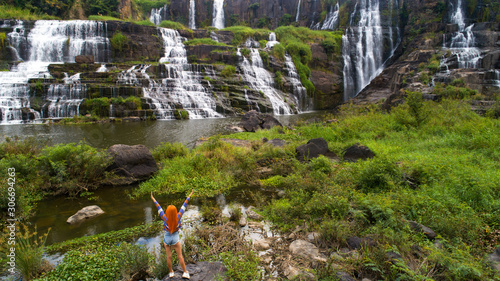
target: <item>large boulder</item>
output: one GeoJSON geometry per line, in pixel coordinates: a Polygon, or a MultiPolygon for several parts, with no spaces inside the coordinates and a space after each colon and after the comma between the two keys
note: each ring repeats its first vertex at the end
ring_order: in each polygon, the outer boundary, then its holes
{"type": "Polygon", "coordinates": [[[371,247],[376,245],[376,242],[372,239],[368,237],[360,238],[361,237],[352,236],[354,237],[349,237],[346,242],[347,242],[347,245],[352,249],[361,249],[365,247],[371,247]]]}
{"type": "Polygon", "coordinates": [[[321,155],[326,155],[329,151],[328,147],[328,143],[322,138],[315,138],[317,139],[312,139],[307,142],[307,144],[302,145],[296,148],[296,152],[297,154],[296,158],[300,161],[310,160],[310,159],[318,157],[321,155]]]}
{"type": "Polygon", "coordinates": [[[75,56],[75,61],[76,63],[93,64],[94,62],[94,56],[90,55],[79,55],[75,56]]]}
{"type": "Polygon", "coordinates": [[[112,165],[108,167],[108,171],[112,171],[117,175],[131,180],[133,182],[147,179],[153,175],[158,169],[156,162],[148,148],[143,145],[136,145],[132,146],[119,144],[108,147],[108,153],[113,157],[113,161],[112,165]]]}
{"type": "Polygon", "coordinates": [[[369,149],[369,148],[358,143],[357,143],[344,150],[343,156],[344,160],[354,162],[361,159],[361,160],[365,160],[371,158],[375,156],[374,152],[369,149]]]}
{"type": "Polygon", "coordinates": [[[69,224],[74,224],[79,223],[90,218],[92,218],[100,215],[104,213],[104,212],[99,206],[95,205],[91,205],[83,208],[76,213],[70,217],[65,221],[69,224]]]}
{"type": "Polygon", "coordinates": [[[261,129],[269,129],[275,126],[279,126],[282,127],[282,125],[277,119],[270,115],[266,114],[260,113],[254,110],[250,110],[242,117],[240,125],[243,129],[248,132],[254,132],[261,129]]]}

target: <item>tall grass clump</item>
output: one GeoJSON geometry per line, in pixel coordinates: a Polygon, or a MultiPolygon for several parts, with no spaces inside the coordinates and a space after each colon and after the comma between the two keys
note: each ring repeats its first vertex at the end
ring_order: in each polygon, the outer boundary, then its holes
{"type": "Polygon", "coordinates": [[[41,236],[37,236],[38,234],[35,227],[34,232],[31,232],[26,225],[22,225],[22,230],[16,238],[16,245],[15,249],[16,257],[16,267],[23,278],[23,280],[32,280],[42,275],[46,271],[51,269],[50,264],[42,258],[45,251],[45,244],[48,234],[48,232],[41,236]]]}
{"type": "Polygon", "coordinates": [[[192,30],[184,26],[183,24],[176,22],[165,20],[161,22],[159,26],[165,28],[173,29],[178,30],[186,30],[192,32],[192,30]]]}
{"type": "Polygon", "coordinates": [[[28,9],[23,8],[10,5],[0,5],[0,18],[5,19],[10,19],[33,20],[56,20],[60,17],[52,16],[42,13],[38,13],[32,12],[28,9]]]}
{"type": "Polygon", "coordinates": [[[257,41],[263,40],[267,40],[269,37],[270,31],[266,29],[255,29],[245,26],[230,26],[232,27],[227,27],[222,30],[227,31],[231,31],[234,35],[234,37],[231,43],[233,45],[237,46],[243,43],[250,37],[257,41]]]}

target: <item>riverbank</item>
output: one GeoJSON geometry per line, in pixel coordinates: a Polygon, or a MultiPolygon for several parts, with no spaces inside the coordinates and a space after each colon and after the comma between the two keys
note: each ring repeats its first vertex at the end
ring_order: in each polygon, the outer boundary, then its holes
{"type": "MultiPolygon", "coordinates": [[[[216,252],[209,252],[215,240],[234,241],[225,237],[240,225],[216,219],[222,211],[215,203],[201,211],[204,221],[202,230],[185,241],[186,252],[198,256],[197,260],[220,260],[228,270],[243,274],[262,271],[253,269],[260,266],[269,278],[300,278],[326,280],[335,275],[343,280],[361,279],[378,280],[497,280],[498,273],[489,265],[495,260],[491,258],[500,241],[499,221],[500,203],[499,146],[500,124],[498,119],[476,115],[463,100],[422,101],[412,96],[414,103],[400,105],[387,113],[372,105],[365,107],[344,107],[338,114],[313,123],[304,123],[294,126],[212,137],[200,145],[191,149],[166,143],[152,152],[161,168],[153,178],[142,183],[129,194],[134,198],[141,198],[153,191],[155,195],[167,197],[174,202],[181,201],[192,188],[196,189],[197,199],[206,202],[218,195],[238,190],[242,197],[251,197],[257,213],[272,224],[276,237],[263,243],[238,244],[240,248],[222,248],[216,252]],[[296,158],[305,145],[324,143],[328,145],[315,155],[309,147],[309,154],[296,158]],[[360,148],[364,157],[348,157],[352,147],[360,148]],[[236,139],[247,144],[237,147],[224,139],[236,139]],[[299,254],[304,246],[316,250],[312,253],[299,254]]],[[[93,257],[113,258],[116,254],[101,247],[91,251],[95,256],[82,255],[82,250],[75,250],[65,262],[70,265],[91,263],[93,257]]],[[[255,280],[261,277],[252,275],[231,275],[231,280],[255,280]]],[[[114,280],[115,275],[99,280],[114,280]]],[[[83,274],[76,266],[74,274],[83,274]]],[[[99,262],[99,269],[109,267],[99,262]]],[[[154,266],[148,265],[150,277],[154,266]]],[[[1,164],[8,165],[3,158],[1,164]]]]}

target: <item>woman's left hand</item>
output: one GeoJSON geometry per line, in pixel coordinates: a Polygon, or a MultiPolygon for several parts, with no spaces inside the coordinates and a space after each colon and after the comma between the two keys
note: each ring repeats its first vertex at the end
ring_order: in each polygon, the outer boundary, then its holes
{"type": "Polygon", "coordinates": [[[154,201],[156,201],[154,197],[153,196],[153,192],[151,192],[151,199],[154,201]]]}

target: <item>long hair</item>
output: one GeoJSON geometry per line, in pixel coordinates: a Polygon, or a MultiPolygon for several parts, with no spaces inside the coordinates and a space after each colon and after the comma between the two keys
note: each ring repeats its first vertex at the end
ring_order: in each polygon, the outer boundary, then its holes
{"type": "Polygon", "coordinates": [[[167,206],[166,215],[167,218],[169,231],[171,234],[175,232],[178,224],[177,215],[178,213],[176,207],[172,205],[167,206]]]}

